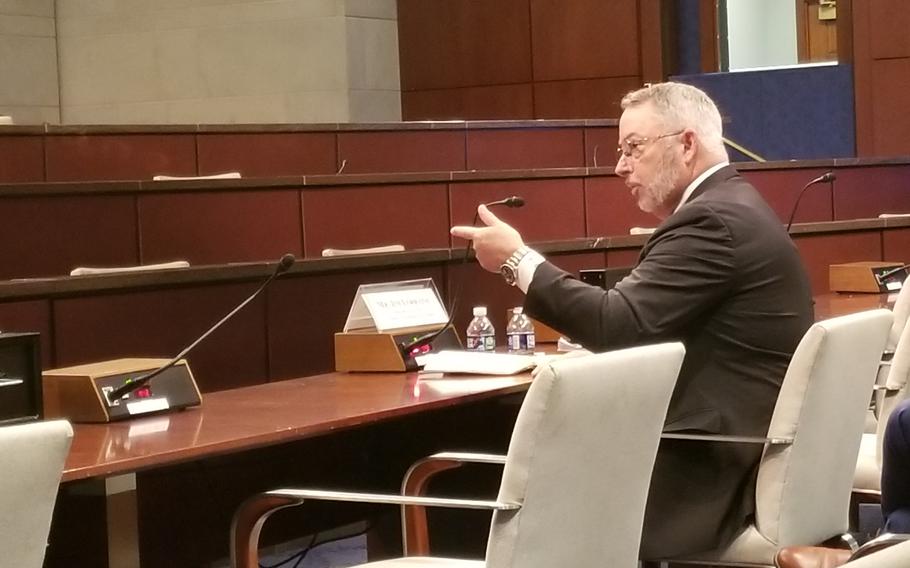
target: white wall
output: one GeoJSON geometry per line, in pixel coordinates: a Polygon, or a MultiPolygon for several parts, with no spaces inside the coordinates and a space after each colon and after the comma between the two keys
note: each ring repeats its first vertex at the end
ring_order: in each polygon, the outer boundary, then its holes
{"type": "Polygon", "coordinates": [[[57,62],[53,0],[0,0],[0,115],[11,115],[16,123],[29,124],[48,122],[55,123],[59,121],[58,80],[56,67],[57,62]]]}
{"type": "Polygon", "coordinates": [[[762,67],[794,65],[798,64],[798,52],[796,34],[796,9],[793,0],[727,0],[728,41],[729,49],[729,70],[735,70],[762,67]]]}
{"type": "Polygon", "coordinates": [[[236,123],[335,122],[400,119],[396,0],[57,0],[57,39],[59,47],[60,108],[62,123],[236,123]]]}

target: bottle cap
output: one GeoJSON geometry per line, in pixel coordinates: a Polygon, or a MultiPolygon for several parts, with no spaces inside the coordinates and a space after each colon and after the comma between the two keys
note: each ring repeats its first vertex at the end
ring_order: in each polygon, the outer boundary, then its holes
{"type": "Polygon", "coordinates": [[[519,306],[513,308],[513,314],[514,314],[518,315],[523,313],[523,307],[519,306]]]}
{"type": "Polygon", "coordinates": [[[487,315],[487,308],[484,306],[478,306],[473,308],[473,315],[476,317],[482,317],[487,315]]]}

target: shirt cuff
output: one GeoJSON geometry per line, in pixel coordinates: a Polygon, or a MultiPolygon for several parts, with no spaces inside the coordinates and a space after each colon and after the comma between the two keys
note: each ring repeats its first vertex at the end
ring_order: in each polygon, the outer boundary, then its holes
{"type": "Polygon", "coordinates": [[[527,293],[529,287],[532,281],[537,268],[541,264],[546,260],[541,254],[530,248],[527,254],[521,259],[517,267],[517,278],[516,285],[523,293],[527,293]]]}

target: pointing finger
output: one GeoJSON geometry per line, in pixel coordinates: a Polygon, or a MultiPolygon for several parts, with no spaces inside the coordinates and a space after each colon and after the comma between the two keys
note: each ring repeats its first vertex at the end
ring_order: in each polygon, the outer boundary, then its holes
{"type": "Polygon", "coordinates": [[[478,206],[478,215],[485,225],[490,226],[504,223],[483,204],[478,206]]]}
{"type": "Polygon", "coordinates": [[[473,240],[481,229],[481,228],[465,226],[455,226],[450,229],[451,235],[464,239],[469,240],[473,240]]]}

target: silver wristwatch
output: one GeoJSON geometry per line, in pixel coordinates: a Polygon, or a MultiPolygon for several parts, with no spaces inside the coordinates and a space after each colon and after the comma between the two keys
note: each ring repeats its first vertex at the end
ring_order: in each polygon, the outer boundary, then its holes
{"type": "Polygon", "coordinates": [[[507,284],[511,286],[517,285],[518,273],[518,266],[520,262],[531,250],[526,246],[522,246],[515,251],[500,267],[500,272],[507,284]]]}

